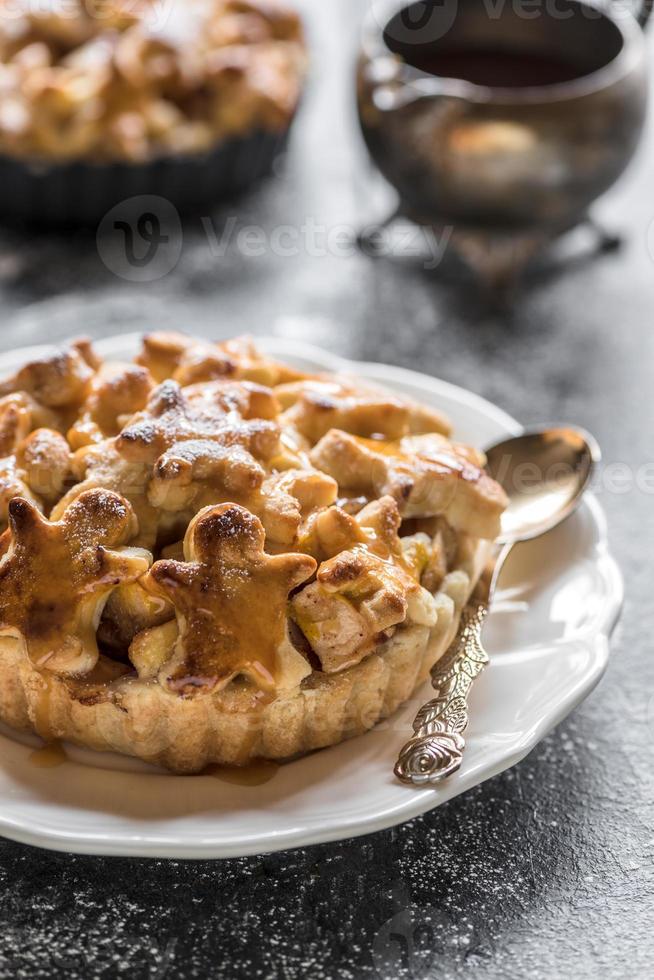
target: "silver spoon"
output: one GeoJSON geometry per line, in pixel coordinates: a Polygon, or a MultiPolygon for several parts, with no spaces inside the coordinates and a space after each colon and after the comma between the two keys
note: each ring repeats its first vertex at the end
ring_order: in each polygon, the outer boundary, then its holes
{"type": "Polygon", "coordinates": [[[558,525],[576,509],[601,457],[599,446],[591,435],[577,428],[560,427],[529,431],[501,442],[487,450],[487,470],[505,489],[510,502],[502,518],[502,530],[486,568],[462,615],[457,637],[432,670],[432,684],[438,694],[421,708],[413,722],[414,734],[401,750],[394,771],[401,782],[421,786],[446,778],[460,767],[465,746],[462,733],[468,724],[468,696],[474,680],[489,661],[481,640],[481,634],[500,572],[514,544],[540,536],[558,525]]]}

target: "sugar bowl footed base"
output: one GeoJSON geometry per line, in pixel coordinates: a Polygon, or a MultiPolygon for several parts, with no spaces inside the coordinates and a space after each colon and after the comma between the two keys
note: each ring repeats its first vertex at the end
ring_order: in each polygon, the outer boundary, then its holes
{"type": "Polygon", "coordinates": [[[615,251],[622,245],[623,237],[621,233],[604,227],[590,214],[571,227],[550,229],[542,228],[523,229],[477,226],[436,224],[421,219],[398,208],[380,223],[365,228],[356,239],[360,248],[370,258],[379,258],[389,253],[388,240],[396,223],[409,223],[423,232],[428,240],[439,243],[438,255],[431,255],[424,269],[434,271],[446,256],[455,256],[471,273],[490,299],[498,305],[508,302],[519,287],[530,267],[539,259],[553,253],[555,265],[569,261],[567,251],[565,260],[559,257],[557,247],[560,240],[576,229],[585,231],[584,242],[574,258],[579,261],[615,251]]]}

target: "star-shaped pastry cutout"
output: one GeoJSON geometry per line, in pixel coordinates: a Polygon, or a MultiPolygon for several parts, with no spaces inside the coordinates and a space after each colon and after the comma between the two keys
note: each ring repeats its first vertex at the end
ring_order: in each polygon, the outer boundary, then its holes
{"type": "Polygon", "coordinates": [[[51,522],[41,514],[34,504],[21,497],[14,498],[9,505],[8,547],[0,564],[0,634],[16,636],[22,639],[29,657],[35,665],[64,673],[82,674],[92,669],[99,658],[95,632],[104,606],[112,591],[121,584],[134,581],[147,571],[152,557],[146,551],[119,547],[134,534],[135,519],[130,505],[118,494],[103,489],[87,490],[70,504],[59,521],[51,522]]]}
{"type": "Polygon", "coordinates": [[[144,411],[137,414],[116,438],[116,449],[127,460],[153,463],[175,443],[186,440],[207,439],[219,441],[226,446],[237,445],[246,449],[259,459],[268,459],[278,451],[280,433],[278,425],[270,419],[247,419],[248,390],[244,386],[237,392],[238,385],[232,384],[225,387],[222,393],[215,387],[213,398],[187,394],[177,382],[170,380],[162,383],[153,392],[144,411]]]}
{"type": "Polygon", "coordinates": [[[317,562],[310,556],[292,553],[273,556],[264,553],[264,530],[260,520],[243,507],[232,503],[205,508],[191,521],[184,542],[185,562],[163,560],[156,562],[142,581],[146,588],[168,599],[175,608],[179,631],[179,637],[166,672],[166,683],[172,689],[187,696],[220,688],[238,675],[246,675],[263,690],[274,690],[277,682],[277,653],[286,640],[288,594],[315,572],[317,562]]]}

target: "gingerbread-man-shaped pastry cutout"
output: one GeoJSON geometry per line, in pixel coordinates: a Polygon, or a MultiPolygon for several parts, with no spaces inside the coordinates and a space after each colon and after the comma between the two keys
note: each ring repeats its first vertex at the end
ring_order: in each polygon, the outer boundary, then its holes
{"type": "Polygon", "coordinates": [[[277,651],[286,639],[288,598],[290,592],[314,573],[317,564],[311,556],[292,553],[273,556],[264,553],[264,529],[258,518],[238,504],[226,503],[203,509],[189,525],[184,542],[185,562],[163,560],[157,561],[142,581],[146,588],[165,597],[174,605],[179,628],[179,638],[166,671],[165,681],[170,689],[187,696],[221,688],[237,675],[246,675],[262,690],[275,690],[277,651]]]}
{"type": "Polygon", "coordinates": [[[134,534],[135,515],[126,500],[112,491],[97,489],[86,491],[70,504],[59,521],[51,522],[29,501],[21,497],[14,498],[9,505],[9,546],[0,564],[0,635],[11,635],[23,639],[28,656],[36,666],[62,673],[83,674],[94,668],[98,658],[96,630],[104,606],[111,593],[118,585],[134,581],[147,571],[152,557],[146,551],[119,547],[134,534]]]}

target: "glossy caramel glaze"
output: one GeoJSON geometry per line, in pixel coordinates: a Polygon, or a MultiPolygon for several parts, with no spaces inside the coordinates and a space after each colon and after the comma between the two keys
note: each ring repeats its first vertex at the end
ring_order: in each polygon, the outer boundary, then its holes
{"type": "Polygon", "coordinates": [[[208,776],[228,784],[244,787],[248,786],[255,787],[266,784],[274,778],[280,769],[280,765],[272,761],[266,760],[258,760],[242,767],[211,765],[201,775],[208,776]]]}
{"type": "Polygon", "coordinates": [[[47,743],[40,748],[32,751],[28,758],[30,765],[36,768],[47,769],[57,768],[64,764],[68,759],[65,749],[61,743],[57,741],[47,743]]]}

